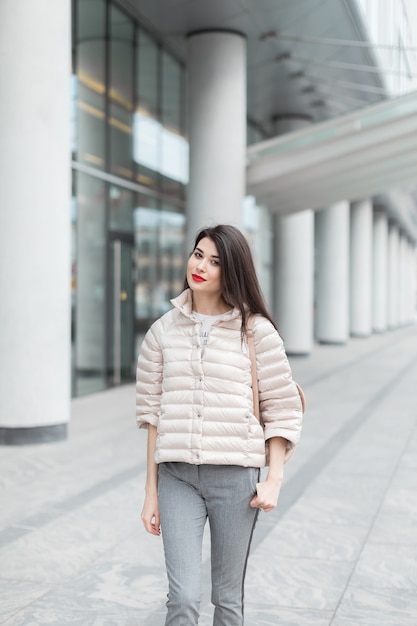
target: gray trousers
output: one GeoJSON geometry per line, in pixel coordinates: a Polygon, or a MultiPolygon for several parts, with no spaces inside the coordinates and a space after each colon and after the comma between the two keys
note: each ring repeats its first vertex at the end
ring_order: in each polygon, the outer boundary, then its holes
{"type": "Polygon", "coordinates": [[[243,626],[243,592],[246,567],[253,531],[259,510],[251,508],[249,504],[256,491],[256,484],[259,479],[259,469],[236,466],[194,465],[186,463],[160,463],[159,468],[158,491],[162,533],[169,586],[165,626],[193,626],[198,624],[201,599],[202,545],[204,527],[208,517],[210,527],[211,544],[212,602],[215,606],[213,626],[243,626]]]}

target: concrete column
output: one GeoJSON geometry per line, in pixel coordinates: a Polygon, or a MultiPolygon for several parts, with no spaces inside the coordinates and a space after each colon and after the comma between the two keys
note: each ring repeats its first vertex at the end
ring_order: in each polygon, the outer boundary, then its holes
{"type": "Polygon", "coordinates": [[[388,322],[388,279],[387,275],[388,271],[388,220],[387,215],[383,210],[374,212],[373,229],[373,263],[372,318],[373,328],[374,332],[381,333],[386,331],[388,322]]]}
{"type": "Polygon", "coordinates": [[[393,223],[389,223],[388,242],[388,327],[391,329],[397,328],[399,323],[398,289],[399,281],[399,232],[397,226],[393,223]]]}
{"type": "Polygon", "coordinates": [[[278,326],[285,343],[287,354],[307,354],[311,352],[313,341],[313,307],[314,263],[314,211],[306,210],[290,216],[277,216],[276,225],[275,256],[276,262],[275,275],[275,298],[278,326]]]}
{"type": "Polygon", "coordinates": [[[318,341],[325,343],[343,344],[348,340],[349,318],[349,202],[342,201],[329,208],[316,212],[317,230],[317,315],[316,332],[318,341]]]}
{"type": "Polygon", "coordinates": [[[406,248],[406,255],[407,277],[407,282],[405,288],[406,294],[405,298],[406,316],[406,323],[408,324],[413,321],[412,304],[412,287],[414,279],[413,275],[412,258],[412,245],[409,239],[407,237],[406,248]]]}
{"type": "Polygon", "coordinates": [[[410,299],[410,320],[412,323],[416,322],[417,306],[417,263],[416,246],[412,241],[410,244],[410,270],[411,276],[409,297],[410,299]]]}
{"type": "MultiPolygon", "coordinates": [[[[274,279],[275,309],[279,330],[284,340],[287,353],[294,355],[310,354],[313,344],[314,273],[314,210],[308,209],[295,214],[289,215],[277,215],[275,222],[275,266],[274,279]]],[[[274,126],[276,134],[291,132],[311,124],[311,119],[305,116],[288,115],[275,117],[274,126]]]]}
{"type": "Polygon", "coordinates": [[[372,324],[372,251],[373,215],[372,202],[368,199],[352,203],[351,210],[350,235],[350,332],[352,336],[361,337],[370,336],[372,324]]]}
{"type": "Polygon", "coordinates": [[[401,232],[399,242],[399,267],[398,288],[399,318],[399,324],[404,325],[408,322],[407,315],[407,296],[409,288],[409,274],[408,276],[409,267],[407,255],[407,251],[408,243],[407,238],[404,233],[401,232]]]}
{"type": "Polygon", "coordinates": [[[0,444],[34,443],[65,438],[70,408],[70,86],[70,1],[40,0],[33,2],[16,0],[2,3],[0,27],[0,71],[5,88],[0,99],[0,169],[4,174],[0,188],[0,246],[2,257],[0,268],[1,305],[0,310],[0,444]]]}
{"type": "Polygon", "coordinates": [[[263,295],[267,304],[268,308],[272,310],[273,305],[272,286],[272,281],[273,273],[272,269],[273,247],[273,217],[268,209],[263,206],[258,206],[258,233],[255,239],[255,246],[251,248],[254,258],[256,271],[263,295]]]}
{"type": "Polygon", "coordinates": [[[196,231],[203,226],[227,222],[242,227],[242,203],[245,191],[246,125],[246,40],[240,33],[215,30],[191,33],[188,38],[188,98],[190,165],[190,177],[188,189],[188,212],[187,216],[188,242],[190,246],[196,231]]]}
{"type": "Polygon", "coordinates": [[[407,324],[413,322],[413,301],[412,297],[413,289],[414,278],[412,260],[412,246],[411,242],[407,238],[405,249],[406,276],[405,293],[405,315],[407,324]]]}
{"type": "Polygon", "coordinates": [[[407,324],[414,322],[414,313],[415,287],[415,267],[414,244],[406,237],[405,248],[406,281],[405,284],[405,320],[407,324]]]}

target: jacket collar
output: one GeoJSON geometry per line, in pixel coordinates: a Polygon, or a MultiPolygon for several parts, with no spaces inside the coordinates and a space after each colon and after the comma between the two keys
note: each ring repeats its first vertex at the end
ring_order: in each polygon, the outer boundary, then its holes
{"type": "MultiPolygon", "coordinates": [[[[192,294],[191,289],[187,288],[180,295],[175,298],[171,300],[172,305],[176,308],[183,314],[187,317],[194,319],[192,316],[192,294]]],[[[234,319],[240,316],[240,311],[236,308],[234,308],[224,316],[223,320],[229,320],[234,319]]]]}

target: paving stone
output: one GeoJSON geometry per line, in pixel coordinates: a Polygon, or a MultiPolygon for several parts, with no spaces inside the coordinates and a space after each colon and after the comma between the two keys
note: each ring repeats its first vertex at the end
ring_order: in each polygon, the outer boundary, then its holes
{"type": "MultiPolygon", "coordinates": [[[[290,359],[295,377],[305,389],[308,406],[303,437],[286,471],[278,510],[259,517],[247,570],[245,626],[417,626],[417,561],[414,548],[417,544],[417,335],[415,326],[362,340],[350,340],[347,346],[315,346],[311,357],[290,359]]],[[[140,519],[146,462],[146,434],[135,430],[133,385],[127,386],[74,400],[69,441],[45,445],[2,448],[0,458],[0,595],[0,624],[11,626],[67,625],[76,626],[163,626],[167,588],[161,539],[145,534],[140,519]]],[[[211,625],[213,609],[210,603],[209,532],[205,533],[203,550],[204,566],[201,626],[211,625]]]]}

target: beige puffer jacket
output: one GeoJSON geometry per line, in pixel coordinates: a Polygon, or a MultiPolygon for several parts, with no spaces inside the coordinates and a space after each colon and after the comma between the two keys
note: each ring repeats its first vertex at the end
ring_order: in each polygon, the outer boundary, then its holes
{"type": "Polygon", "coordinates": [[[144,338],[137,364],[137,419],[139,427],[157,426],[158,432],[155,459],[156,463],[172,461],[194,464],[217,464],[261,467],[265,466],[265,440],[275,436],[285,437],[288,441],[287,457],[300,438],[302,410],[299,394],[291,376],[291,372],[281,339],[271,323],[261,316],[256,316],[253,324],[257,361],[260,404],[264,430],[254,415],[251,381],[251,365],[246,343],[241,343],[241,316],[237,308],[213,324],[202,358],[200,342],[200,324],[192,313],[191,291],[187,290],[171,302],[174,307],[153,324],[144,338]]]}

